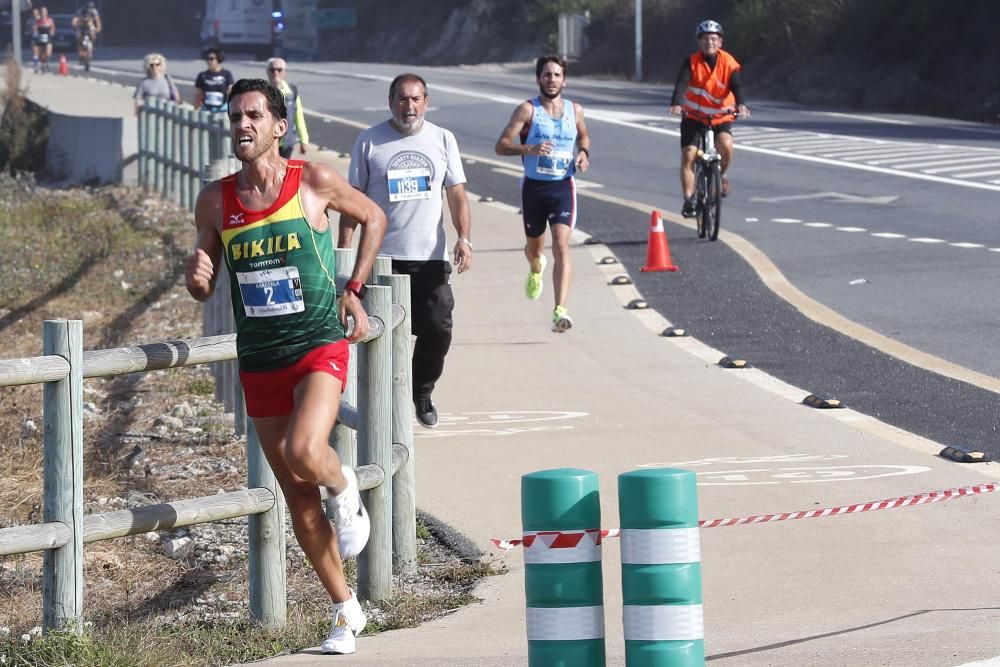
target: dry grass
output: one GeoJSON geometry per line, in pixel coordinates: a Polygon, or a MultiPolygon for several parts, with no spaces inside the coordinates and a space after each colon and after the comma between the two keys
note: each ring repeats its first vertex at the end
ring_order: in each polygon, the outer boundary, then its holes
{"type": "MultiPolygon", "coordinates": [[[[329,600],[300,550],[289,549],[287,572],[290,623],[281,632],[268,632],[247,622],[247,561],[242,546],[225,563],[166,558],[159,543],[137,536],[86,545],[84,619],[89,623],[84,637],[57,633],[23,642],[41,620],[41,553],[0,558],[0,664],[30,667],[45,665],[224,665],[315,645],[329,629],[329,600]]],[[[201,336],[201,308],[183,289],[183,263],[194,240],[188,212],[126,187],[61,191],[39,189],[31,180],[0,176],[0,221],[0,247],[17,248],[18,260],[4,266],[4,290],[0,292],[0,359],[40,356],[42,323],[49,318],[83,319],[85,349],[98,349],[201,336]]],[[[85,380],[84,499],[87,512],[109,511],[150,499],[157,502],[208,495],[246,485],[245,448],[213,399],[214,387],[206,366],[85,380]],[[153,425],[157,416],[168,414],[182,400],[194,407],[196,428],[167,433],[153,425]],[[142,434],[146,457],[144,464],[130,467],[126,461],[136,434],[142,434]],[[193,476],[177,466],[222,461],[193,476]]],[[[0,389],[0,527],[41,522],[42,485],[40,385],[0,389]]],[[[468,593],[475,582],[496,570],[484,563],[462,563],[422,531],[418,573],[395,582],[396,597],[368,609],[370,631],[409,626],[476,600],[468,593]]],[[[226,522],[232,531],[246,528],[244,518],[226,522]]],[[[349,562],[348,580],[356,578],[349,562]]]]}

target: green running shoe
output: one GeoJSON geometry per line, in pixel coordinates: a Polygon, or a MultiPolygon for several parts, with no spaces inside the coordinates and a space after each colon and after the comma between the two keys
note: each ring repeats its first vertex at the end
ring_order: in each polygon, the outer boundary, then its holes
{"type": "Polygon", "coordinates": [[[545,255],[541,255],[539,260],[540,266],[539,272],[535,273],[529,269],[529,273],[525,283],[525,294],[528,299],[533,300],[537,300],[541,296],[543,289],[543,274],[547,264],[547,259],[545,255]]]}
{"type": "Polygon", "coordinates": [[[554,310],[552,319],[553,321],[552,330],[553,332],[562,333],[572,328],[573,322],[567,311],[566,307],[562,306],[556,306],[554,310]]]}

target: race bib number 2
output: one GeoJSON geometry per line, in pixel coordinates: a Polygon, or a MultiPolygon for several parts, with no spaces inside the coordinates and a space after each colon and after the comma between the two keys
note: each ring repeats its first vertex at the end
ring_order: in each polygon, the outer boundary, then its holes
{"type": "Polygon", "coordinates": [[[429,169],[424,168],[392,170],[387,171],[387,178],[390,202],[394,202],[421,199],[429,199],[431,195],[431,174],[429,169]]]}
{"type": "Polygon", "coordinates": [[[303,312],[305,308],[299,273],[297,267],[282,267],[252,272],[237,272],[237,277],[244,306],[247,317],[269,317],[303,312]]]}

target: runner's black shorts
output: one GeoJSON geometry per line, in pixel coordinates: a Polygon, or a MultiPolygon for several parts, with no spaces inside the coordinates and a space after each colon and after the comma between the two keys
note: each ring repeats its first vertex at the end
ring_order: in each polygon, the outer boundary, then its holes
{"type": "Polygon", "coordinates": [[[548,224],[566,224],[573,230],[576,220],[576,189],[574,177],[556,181],[544,181],[525,177],[522,181],[522,211],[525,234],[527,238],[536,238],[544,234],[548,224]]]}
{"type": "MultiPolygon", "coordinates": [[[[698,146],[699,142],[699,135],[702,123],[688,117],[682,117],[680,127],[680,144],[682,148],[688,146],[698,146]]],[[[728,121],[713,127],[717,139],[720,133],[727,133],[732,135],[732,121],[728,121]]]]}

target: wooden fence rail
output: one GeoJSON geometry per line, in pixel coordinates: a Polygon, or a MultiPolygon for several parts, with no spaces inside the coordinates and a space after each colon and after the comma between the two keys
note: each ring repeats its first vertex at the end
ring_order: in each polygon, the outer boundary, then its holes
{"type": "MultiPolygon", "coordinates": [[[[265,461],[252,425],[247,430],[248,489],[203,497],[85,516],[83,500],[83,379],[203,364],[229,363],[236,355],[234,334],[84,352],[82,321],[50,320],[43,324],[43,356],[24,359],[0,360],[0,387],[44,382],[44,508],[42,524],[0,528],[0,556],[43,550],[43,624],[45,629],[82,628],[83,590],[83,545],[91,542],[243,516],[250,517],[249,536],[250,616],[266,627],[281,627],[286,619],[284,503],[273,474],[265,461]]],[[[391,594],[393,565],[399,571],[415,563],[415,508],[413,504],[412,422],[401,423],[397,411],[411,419],[410,337],[408,276],[379,276],[377,285],[371,285],[364,304],[372,326],[368,338],[352,346],[352,373],[357,375],[359,405],[342,402],[339,427],[358,434],[357,475],[372,522],[372,539],[359,558],[359,596],[380,600],[391,594]],[[400,494],[393,489],[406,485],[400,494]]]]}

